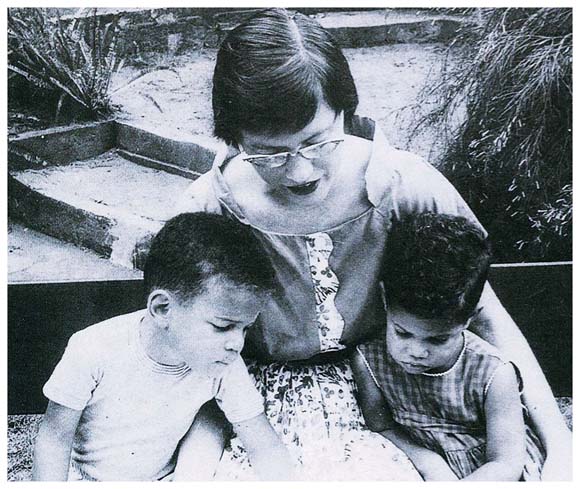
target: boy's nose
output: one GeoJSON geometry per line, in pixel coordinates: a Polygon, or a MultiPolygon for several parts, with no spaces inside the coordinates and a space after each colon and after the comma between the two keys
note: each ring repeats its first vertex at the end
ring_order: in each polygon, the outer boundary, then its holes
{"type": "Polygon", "coordinates": [[[244,336],[243,332],[239,331],[233,331],[226,341],[225,345],[225,349],[229,351],[233,351],[239,354],[243,348],[244,344],[244,336]]]}
{"type": "Polygon", "coordinates": [[[297,184],[307,183],[312,173],[314,167],[311,161],[298,154],[294,155],[289,155],[286,164],[286,178],[297,184]]]}

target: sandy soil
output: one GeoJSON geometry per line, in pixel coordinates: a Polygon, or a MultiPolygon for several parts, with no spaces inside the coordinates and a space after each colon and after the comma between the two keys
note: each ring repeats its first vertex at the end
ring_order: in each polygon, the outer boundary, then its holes
{"type": "Polygon", "coordinates": [[[8,231],[8,254],[7,267],[9,283],[57,281],[61,282],[91,280],[118,280],[139,278],[143,275],[140,271],[117,265],[93,252],[59,240],[28,228],[17,223],[10,223],[8,231]]]}
{"type": "MultiPolygon", "coordinates": [[[[213,129],[211,111],[211,80],[215,58],[215,50],[206,50],[179,56],[158,55],[147,60],[149,68],[143,69],[127,66],[114,76],[112,101],[119,107],[117,118],[166,136],[182,139],[192,135],[211,136],[213,129]]],[[[446,46],[438,44],[398,44],[394,45],[345,50],[358,88],[360,103],[358,113],[376,118],[394,146],[417,152],[433,161],[437,158],[439,147],[432,131],[424,131],[408,142],[411,126],[423,109],[417,106],[417,97],[426,80],[437,72],[443,60],[446,46]]],[[[185,179],[139,166],[126,161],[111,153],[96,159],[62,168],[21,173],[18,179],[55,197],[88,210],[117,218],[136,216],[153,221],[163,219],[168,197],[179,195],[189,182],[185,179]]],[[[62,279],[90,278],[111,273],[94,254],[83,250],[73,253],[74,247],[39,233],[35,234],[35,243],[45,251],[41,256],[28,245],[21,247],[22,239],[12,232],[9,236],[11,280],[47,279],[52,265],[54,275],[62,279]],[[76,273],[63,266],[62,256],[69,256],[85,265],[76,273]]],[[[120,244],[119,256],[115,250],[113,258],[119,263],[127,263],[131,242],[120,244]]],[[[44,122],[34,122],[36,128],[44,122]]]]}
{"type": "MultiPolygon", "coordinates": [[[[394,45],[344,50],[357,85],[360,102],[358,113],[374,117],[385,131],[392,144],[398,147],[413,150],[426,157],[436,158],[438,149],[433,132],[423,132],[410,143],[408,139],[414,121],[425,108],[416,106],[418,95],[427,79],[436,75],[443,60],[446,47],[441,44],[398,44],[394,45]]],[[[182,132],[197,134],[211,135],[213,127],[211,113],[211,82],[216,50],[206,50],[200,53],[178,56],[172,58],[161,56],[151,62],[161,68],[133,81],[142,71],[129,67],[122,70],[114,79],[112,100],[120,109],[119,118],[156,131],[162,128],[164,135],[182,132]]]]}
{"type": "Polygon", "coordinates": [[[168,212],[171,208],[170,202],[185,191],[191,180],[162,171],[148,168],[125,160],[113,150],[94,158],[62,166],[49,167],[38,170],[27,170],[13,174],[18,180],[48,196],[93,213],[121,220],[145,219],[151,221],[163,222],[169,218],[168,212]]]}

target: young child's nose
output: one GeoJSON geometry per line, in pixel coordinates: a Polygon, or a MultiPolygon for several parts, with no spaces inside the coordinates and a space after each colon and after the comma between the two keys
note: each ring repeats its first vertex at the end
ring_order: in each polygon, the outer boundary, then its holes
{"type": "Polygon", "coordinates": [[[423,359],[428,357],[429,356],[429,352],[427,348],[426,348],[421,345],[413,345],[409,350],[409,352],[410,356],[416,359],[423,359]]]}

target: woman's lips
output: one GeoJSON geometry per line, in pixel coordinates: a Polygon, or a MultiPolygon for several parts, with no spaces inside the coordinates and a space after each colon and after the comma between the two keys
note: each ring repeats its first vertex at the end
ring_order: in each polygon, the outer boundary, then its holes
{"type": "Polygon", "coordinates": [[[306,195],[310,194],[316,190],[320,181],[321,180],[317,180],[308,183],[296,186],[287,186],[288,189],[293,193],[297,195],[306,195]]]}

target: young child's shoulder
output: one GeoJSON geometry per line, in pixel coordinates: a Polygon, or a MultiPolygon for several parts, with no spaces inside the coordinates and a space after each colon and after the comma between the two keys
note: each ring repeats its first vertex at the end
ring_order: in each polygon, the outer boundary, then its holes
{"type": "Polygon", "coordinates": [[[108,352],[112,351],[116,347],[123,347],[127,342],[129,329],[137,324],[143,316],[143,310],[113,317],[87,327],[74,333],[69,340],[69,345],[76,345],[84,349],[87,354],[104,350],[108,352]]]}
{"type": "Polygon", "coordinates": [[[494,346],[485,340],[469,330],[464,331],[466,345],[465,348],[466,352],[468,352],[473,355],[488,356],[495,357],[500,360],[504,360],[502,353],[494,346]]]}

